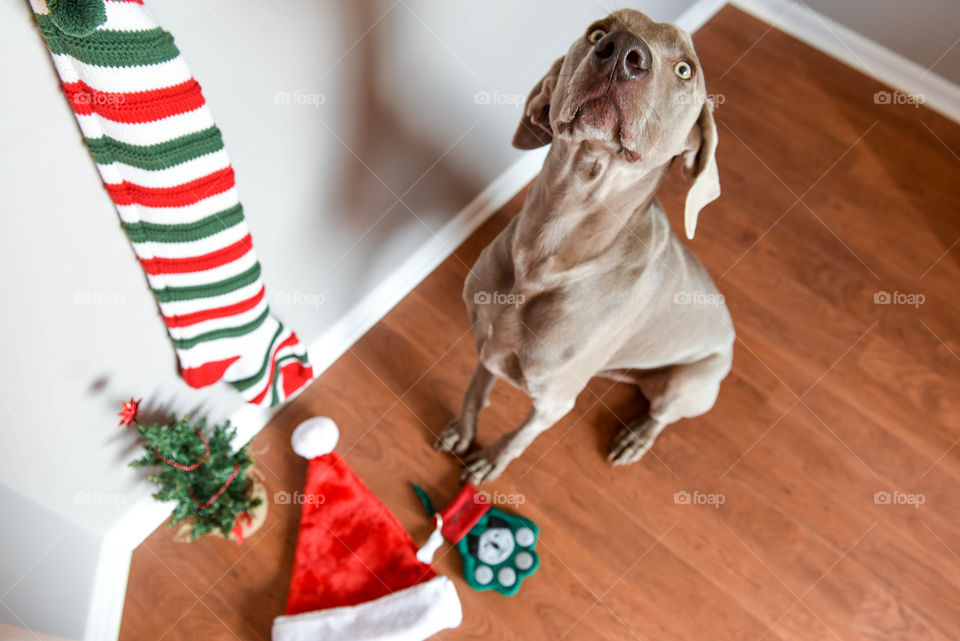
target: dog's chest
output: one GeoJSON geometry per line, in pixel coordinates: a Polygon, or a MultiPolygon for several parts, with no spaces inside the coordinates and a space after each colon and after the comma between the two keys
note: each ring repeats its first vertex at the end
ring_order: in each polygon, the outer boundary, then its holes
{"type": "MultiPolygon", "coordinates": [[[[632,292],[644,278],[643,270],[603,265],[586,266],[581,263],[572,269],[557,269],[556,259],[549,259],[522,272],[518,270],[512,284],[496,293],[488,293],[484,290],[472,300],[480,331],[481,357],[490,369],[524,389],[538,380],[552,377],[563,369],[600,367],[623,340],[622,329],[631,326],[641,311],[632,292]]],[[[645,288],[653,291],[657,287],[652,284],[645,288]]]]}
{"type": "Polygon", "coordinates": [[[557,220],[545,220],[526,238],[516,219],[485,249],[467,281],[468,304],[477,323],[475,328],[482,359],[492,371],[523,389],[571,367],[581,370],[599,369],[637,327],[640,317],[661,304],[654,300],[670,296],[664,280],[667,274],[678,271],[653,268],[664,263],[662,254],[670,225],[659,211],[632,219],[627,227],[621,225],[615,236],[602,242],[564,244],[563,238],[581,239],[606,230],[601,217],[596,227],[581,217],[574,235],[557,220]]]}

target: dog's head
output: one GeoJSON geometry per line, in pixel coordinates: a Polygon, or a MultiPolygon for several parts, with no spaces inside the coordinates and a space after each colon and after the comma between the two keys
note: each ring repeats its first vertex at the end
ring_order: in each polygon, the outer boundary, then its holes
{"type": "Polygon", "coordinates": [[[678,156],[682,158],[684,176],[694,179],[686,198],[685,225],[687,236],[692,239],[700,209],[719,196],[720,190],[715,154],[717,134],[710,104],[707,100],[703,74],[689,34],[674,25],[655,22],[639,11],[626,9],[617,11],[589,26],[532,90],[525,105],[524,115],[512,142],[519,149],[532,149],[550,143],[556,138],[602,141],[608,146],[618,162],[633,163],[638,169],[662,166],[678,156]]]}

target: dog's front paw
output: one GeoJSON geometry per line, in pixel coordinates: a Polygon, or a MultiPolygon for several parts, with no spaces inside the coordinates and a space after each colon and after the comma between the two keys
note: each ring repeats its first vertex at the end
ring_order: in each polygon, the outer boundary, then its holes
{"type": "Polygon", "coordinates": [[[659,423],[650,417],[646,417],[621,428],[614,439],[608,459],[615,466],[629,465],[641,459],[646,452],[650,450],[659,432],[659,423]]]}
{"type": "Polygon", "coordinates": [[[447,424],[433,445],[435,450],[455,455],[463,454],[470,447],[472,440],[472,436],[465,434],[461,427],[461,423],[459,418],[454,418],[447,424]]]}
{"type": "Polygon", "coordinates": [[[495,444],[479,450],[468,457],[464,470],[461,475],[461,482],[466,483],[468,482],[475,486],[487,481],[491,481],[499,477],[506,468],[511,459],[505,456],[502,449],[495,444]]]}

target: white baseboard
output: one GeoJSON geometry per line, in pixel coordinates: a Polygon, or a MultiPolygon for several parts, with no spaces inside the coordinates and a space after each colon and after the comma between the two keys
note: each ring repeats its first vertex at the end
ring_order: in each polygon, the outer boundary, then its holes
{"type": "Polygon", "coordinates": [[[116,641],[119,635],[131,559],[133,550],[170,516],[173,505],[159,502],[147,495],[133,503],[120,520],[102,539],[95,572],[91,603],[83,641],[116,641]]]}
{"type": "Polygon", "coordinates": [[[911,95],[923,97],[925,105],[956,122],[960,122],[960,87],[918,64],[846,27],[798,2],[790,0],[730,0],[732,4],[853,68],[889,86],[911,95]]]}
{"type": "MultiPolygon", "coordinates": [[[[322,373],[427,276],[485,221],[537,175],[546,156],[546,148],[523,155],[395,271],[355,305],[349,312],[308,347],[315,373],[322,373]]],[[[800,4],[786,0],[731,0],[733,4],[854,68],[886,84],[912,94],[924,94],[927,106],[960,123],[960,88],[918,65],[800,4]]],[[[104,538],[98,563],[94,587],[94,596],[84,641],[115,641],[118,635],[132,550],[169,516],[170,507],[145,496],[133,504],[120,521],[104,538]]],[[[247,405],[238,409],[231,419],[238,429],[237,443],[248,442],[269,420],[271,412],[247,405]]],[[[699,0],[676,20],[676,24],[693,33],[726,4],[726,0],[699,0]]]]}

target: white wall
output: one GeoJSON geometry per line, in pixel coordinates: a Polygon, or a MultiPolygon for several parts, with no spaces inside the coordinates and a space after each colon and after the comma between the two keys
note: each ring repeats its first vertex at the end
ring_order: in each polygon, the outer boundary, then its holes
{"type": "MultiPolygon", "coordinates": [[[[550,64],[593,19],[606,13],[610,3],[564,0],[457,2],[434,0],[383,0],[254,2],[250,0],[168,0],[147,3],[162,24],[171,31],[200,83],[226,140],[274,309],[308,343],[318,338],[520,155],[508,145],[520,114],[519,102],[550,64]],[[474,93],[488,91],[502,104],[476,104],[474,93]],[[278,92],[295,104],[277,104],[278,92]]],[[[174,357],[146,284],[85,149],[25,2],[0,3],[0,77],[9,90],[0,129],[0,211],[6,232],[0,236],[1,296],[8,306],[0,324],[6,347],[0,378],[0,514],[16,509],[21,527],[0,530],[0,622],[78,638],[92,576],[86,553],[72,565],[70,606],[44,612],[33,607],[58,579],[58,570],[36,560],[46,532],[75,528],[90,548],[151,488],[125,463],[138,453],[133,434],[116,429],[118,403],[132,395],[180,413],[201,405],[215,418],[230,415],[238,399],[226,388],[191,391],[177,378],[174,357]]],[[[629,2],[659,19],[675,20],[692,0],[629,2]]]]}
{"type": "MultiPolygon", "coordinates": [[[[90,583],[96,567],[101,537],[53,512],[26,499],[5,487],[0,486],[0,507],[3,511],[3,552],[0,557],[0,621],[20,627],[40,628],[43,632],[76,638],[85,627],[90,599],[90,583]]],[[[0,639],[26,638],[0,625],[0,639]]]]}
{"type": "Polygon", "coordinates": [[[956,84],[960,84],[960,4],[955,0],[873,0],[803,0],[803,4],[898,53],[956,84]]]}

